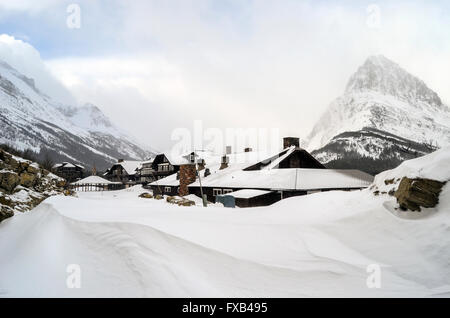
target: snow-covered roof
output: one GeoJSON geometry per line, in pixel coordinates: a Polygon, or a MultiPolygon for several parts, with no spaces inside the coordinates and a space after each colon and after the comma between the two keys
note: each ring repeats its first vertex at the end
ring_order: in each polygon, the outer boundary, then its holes
{"type": "MultiPolygon", "coordinates": [[[[358,170],[311,169],[301,168],[290,168],[288,169],[254,170],[250,171],[239,170],[233,171],[221,170],[207,177],[202,179],[202,186],[209,187],[236,188],[269,189],[303,190],[324,189],[349,188],[360,188],[369,186],[373,182],[373,177],[365,173],[358,170]]],[[[188,186],[192,187],[199,186],[198,180],[188,186]]]]}
{"type": "Polygon", "coordinates": [[[85,168],[82,165],[70,163],[71,162],[63,162],[61,163],[56,164],[51,168],[55,169],[61,167],[73,168],[77,167],[83,169],[85,168]]]}
{"type": "Polygon", "coordinates": [[[179,186],[179,181],[177,178],[177,173],[174,173],[164,178],[154,181],[148,185],[161,186],[179,186]]]}
{"type": "Polygon", "coordinates": [[[140,161],[124,160],[125,161],[119,162],[114,164],[114,166],[118,165],[122,166],[128,175],[133,175],[136,173],[136,169],[140,167],[141,163],[140,161]]]}
{"type": "MultiPolygon", "coordinates": [[[[209,153],[196,152],[199,158],[205,158],[206,168],[210,169],[210,175],[204,178],[204,169],[200,173],[202,186],[209,187],[232,188],[301,190],[328,189],[353,188],[363,188],[369,186],[373,181],[373,176],[358,170],[319,169],[301,168],[277,169],[278,165],[295,151],[296,147],[289,147],[278,153],[269,155],[267,152],[247,152],[231,154],[227,155],[229,159],[228,167],[224,169],[220,170],[222,156],[213,155],[209,153]],[[254,170],[244,171],[245,168],[250,167],[257,163],[267,161],[267,165],[260,170],[254,170]]],[[[166,186],[180,186],[175,173],[149,184],[151,185],[166,186]]],[[[191,187],[199,187],[199,182],[198,177],[195,182],[189,185],[191,187]]]]}
{"type": "Polygon", "coordinates": [[[75,182],[71,184],[81,185],[84,184],[113,184],[115,183],[98,176],[90,176],[88,177],[83,179],[75,182]]]}
{"type": "Polygon", "coordinates": [[[273,192],[271,191],[264,190],[250,189],[242,189],[244,190],[240,190],[225,194],[222,196],[232,196],[236,198],[241,198],[246,199],[255,197],[267,194],[273,192]]]}
{"type": "MultiPolygon", "coordinates": [[[[227,172],[241,170],[255,164],[263,159],[267,158],[265,152],[244,152],[240,153],[236,153],[227,155],[229,159],[228,168],[226,168],[227,172]]],[[[205,159],[205,168],[209,169],[211,174],[216,173],[220,169],[222,157],[224,155],[216,155],[209,151],[195,151],[196,156],[196,160],[201,159],[205,159]]],[[[179,186],[179,181],[176,177],[176,172],[166,177],[153,182],[148,185],[161,186],[179,186]]],[[[173,162],[184,162],[179,158],[173,161],[168,158],[171,163],[174,164],[173,162]]],[[[204,170],[200,171],[200,175],[203,181],[204,170]]],[[[180,157],[185,157],[189,154],[185,154],[180,157]]],[[[188,163],[187,159],[184,163],[188,163]]]]}

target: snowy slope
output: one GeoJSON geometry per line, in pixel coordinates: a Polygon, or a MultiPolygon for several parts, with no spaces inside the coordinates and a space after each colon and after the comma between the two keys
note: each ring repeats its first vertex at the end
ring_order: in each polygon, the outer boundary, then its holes
{"type": "Polygon", "coordinates": [[[42,151],[50,151],[57,160],[77,161],[87,166],[95,165],[100,168],[104,168],[118,158],[142,159],[149,156],[150,152],[146,150],[135,141],[113,125],[97,106],[87,104],[81,107],[76,107],[59,103],[44,94],[37,89],[33,80],[20,73],[7,64],[0,61],[0,126],[2,133],[0,137],[0,143],[8,143],[20,149],[30,148],[37,152],[42,151]]]}
{"type": "Polygon", "coordinates": [[[442,147],[450,144],[450,111],[435,92],[428,88],[424,82],[410,74],[393,62],[382,56],[371,56],[366,61],[350,79],[344,94],[331,103],[328,109],[315,126],[307,139],[307,149],[316,150],[315,154],[325,163],[345,157],[345,152],[370,157],[379,157],[384,152],[401,161],[429,152],[437,146],[442,147]],[[395,144],[404,146],[409,154],[405,154],[395,148],[395,144]],[[363,140],[356,138],[362,134],[367,146],[361,147],[363,140]],[[392,139],[401,140],[400,144],[392,139]],[[346,138],[342,139],[342,134],[346,134],[346,138]],[[344,153],[337,149],[345,149],[344,153]],[[422,149],[429,145],[428,149],[422,149]],[[371,134],[367,135],[368,130],[371,134]]]}

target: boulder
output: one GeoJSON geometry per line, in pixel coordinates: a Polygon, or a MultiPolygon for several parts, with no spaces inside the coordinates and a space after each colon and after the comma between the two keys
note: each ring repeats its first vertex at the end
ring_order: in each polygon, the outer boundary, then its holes
{"type": "Polygon", "coordinates": [[[10,208],[6,206],[1,206],[0,204],[0,222],[1,222],[5,219],[13,216],[14,214],[13,210],[10,208]]]}
{"type": "Polygon", "coordinates": [[[163,196],[158,194],[159,195],[154,196],[154,199],[159,200],[163,199],[163,196]]]}
{"type": "Polygon", "coordinates": [[[178,203],[180,200],[181,199],[173,196],[168,196],[166,199],[167,202],[173,204],[178,204],[178,203]]]}
{"type": "Polygon", "coordinates": [[[29,188],[33,187],[36,183],[37,179],[37,175],[35,174],[30,173],[26,172],[22,172],[24,173],[20,174],[20,185],[29,188]]]}
{"type": "Polygon", "coordinates": [[[26,169],[27,172],[29,173],[38,175],[40,171],[41,170],[31,165],[28,165],[26,169]]]}
{"type": "Polygon", "coordinates": [[[145,193],[141,193],[139,196],[140,198],[144,198],[149,199],[153,198],[153,195],[147,192],[143,192],[145,193]]]}
{"type": "Polygon", "coordinates": [[[11,204],[11,199],[5,196],[0,192],[0,205],[10,206],[11,204]]]}
{"type": "Polygon", "coordinates": [[[180,200],[177,204],[180,206],[195,206],[195,202],[190,200],[184,199],[182,200],[180,200]]]}
{"type": "Polygon", "coordinates": [[[0,188],[1,188],[7,191],[5,192],[11,193],[18,184],[19,184],[20,180],[18,174],[12,171],[1,171],[0,174],[0,188]]]}
{"type": "Polygon", "coordinates": [[[56,186],[60,188],[62,188],[66,186],[66,181],[64,180],[57,180],[56,182],[56,186]]]}
{"type": "Polygon", "coordinates": [[[428,208],[435,207],[439,201],[439,195],[446,182],[440,182],[435,180],[418,178],[412,179],[405,177],[401,179],[398,189],[394,194],[402,210],[421,211],[421,207],[428,208]]]}

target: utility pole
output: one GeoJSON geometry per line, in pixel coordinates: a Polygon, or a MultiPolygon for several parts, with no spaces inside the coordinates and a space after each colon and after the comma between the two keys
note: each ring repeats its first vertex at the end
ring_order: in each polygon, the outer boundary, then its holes
{"type": "Polygon", "coordinates": [[[204,196],[202,186],[201,179],[199,171],[197,167],[197,163],[195,163],[196,172],[199,179],[199,183],[200,189],[203,205],[205,207],[207,207],[207,201],[205,197],[204,196]]]}

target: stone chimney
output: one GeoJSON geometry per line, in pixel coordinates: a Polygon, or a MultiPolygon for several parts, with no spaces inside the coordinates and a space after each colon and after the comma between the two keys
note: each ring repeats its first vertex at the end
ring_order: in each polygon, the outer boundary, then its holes
{"type": "Polygon", "coordinates": [[[225,155],[222,157],[220,169],[218,170],[222,170],[228,167],[229,159],[230,158],[226,155],[225,155]]]}
{"type": "Polygon", "coordinates": [[[294,146],[298,148],[300,147],[300,139],[296,137],[287,137],[283,138],[283,149],[290,148],[288,147],[294,146]]]}
{"type": "Polygon", "coordinates": [[[184,196],[189,194],[188,189],[188,185],[196,181],[196,168],[195,164],[184,164],[180,166],[179,177],[180,186],[179,189],[179,194],[180,196],[184,196]]]}

